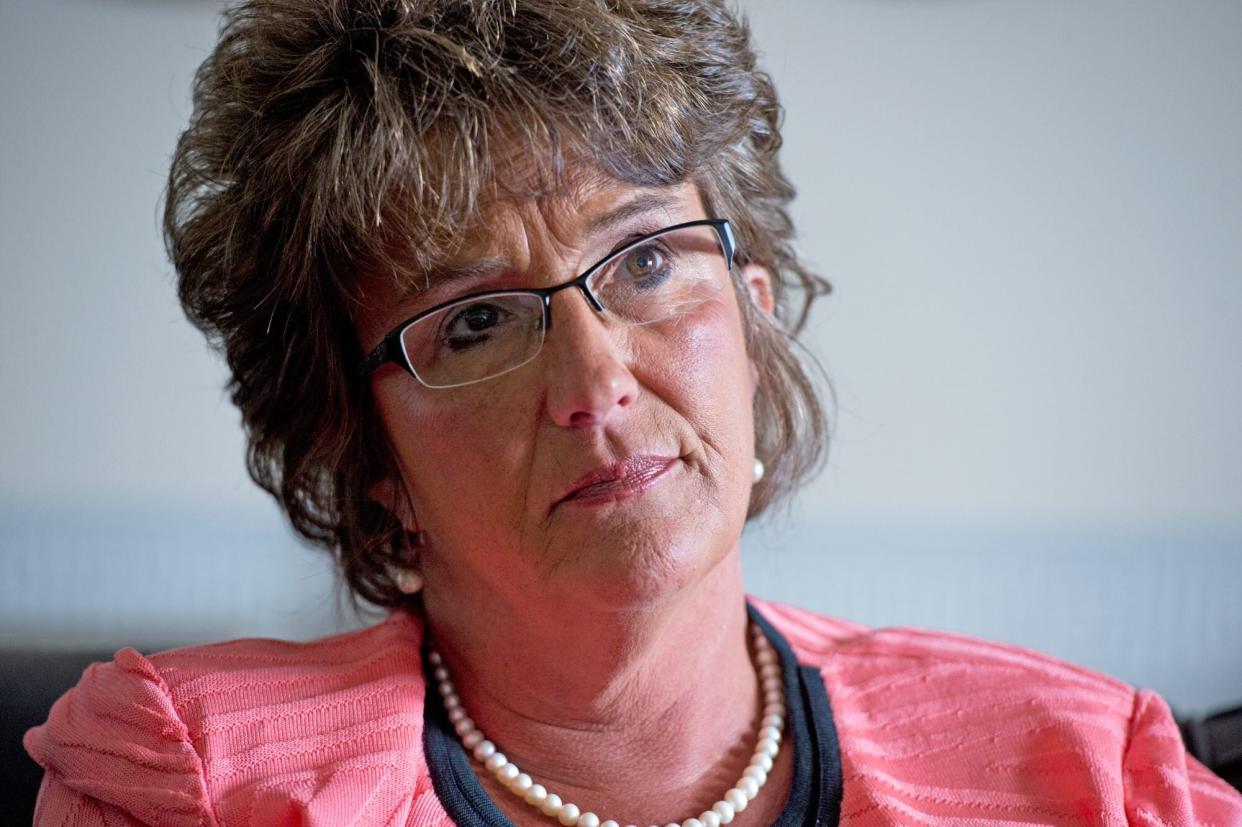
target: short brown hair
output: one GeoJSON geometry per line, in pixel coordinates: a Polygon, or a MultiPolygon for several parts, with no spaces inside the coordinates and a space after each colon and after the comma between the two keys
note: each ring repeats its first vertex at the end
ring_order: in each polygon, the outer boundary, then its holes
{"type": "Polygon", "coordinates": [[[710,213],[733,221],[741,259],[768,267],[778,307],[776,325],[757,312],[739,289],[749,350],[761,373],[755,405],[756,451],[768,473],[752,492],[752,518],[797,487],[823,462],[827,424],[812,383],[793,349],[811,301],[829,285],[803,267],[794,253],[787,206],[794,194],[778,165],[780,107],[771,80],[758,69],[747,26],[722,1],[702,0],[247,0],[226,11],[218,45],[196,74],[192,121],[178,142],[169,178],[164,227],[185,313],[226,356],[232,376],[229,388],[247,429],[249,474],[281,503],[297,532],[331,550],[352,593],[384,607],[402,601],[390,569],[403,558],[403,529],[396,517],[366,496],[371,483],[397,474],[366,384],[359,375],[355,315],[363,305],[363,273],[414,284],[452,249],[454,234],[516,180],[541,182],[530,195],[556,192],[574,165],[585,161],[618,180],[649,186],[695,181],[710,213]]]}

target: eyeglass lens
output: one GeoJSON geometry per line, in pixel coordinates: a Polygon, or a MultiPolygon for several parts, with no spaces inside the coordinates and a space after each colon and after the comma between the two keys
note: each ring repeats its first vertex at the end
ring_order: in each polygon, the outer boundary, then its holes
{"type": "MultiPolygon", "coordinates": [[[[401,334],[402,348],[419,380],[430,387],[449,387],[481,381],[508,372],[532,360],[540,350],[545,333],[543,297],[535,293],[517,291],[463,299],[409,325],[401,334]]],[[[599,265],[587,279],[587,287],[613,321],[628,326],[649,324],[685,314],[717,293],[728,280],[728,267],[717,230],[708,224],[666,231],[619,250],[599,265]]]]}

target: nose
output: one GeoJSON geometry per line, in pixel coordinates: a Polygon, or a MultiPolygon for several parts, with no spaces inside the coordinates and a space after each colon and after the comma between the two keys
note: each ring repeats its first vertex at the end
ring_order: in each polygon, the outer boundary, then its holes
{"type": "Polygon", "coordinates": [[[555,322],[549,329],[542,356],[547,379],[547,405],[550,416],[557,425],[567,428],[585,428],[599,426],[616,416],[636,398],[639,384],[627,364],[623,346],[625,334],[592,307],[577,290],[566,290],[559,297],[559,307],[554,308],[555,322]]]}

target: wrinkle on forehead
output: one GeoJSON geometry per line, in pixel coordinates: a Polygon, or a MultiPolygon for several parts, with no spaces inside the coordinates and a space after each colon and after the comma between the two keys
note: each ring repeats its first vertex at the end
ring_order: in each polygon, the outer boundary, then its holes
{"type": "MultiPolygon", "coordinates": [[[[586,166],[575,174],[566,173],[562,186],[555,190],[546,192],[509,190],[480,209],[475,221],[463,228],[461,245],[452,252],[447,262],[459,263],[495,254],[510,241],[526,237],[532,229],[545,228],[554,239],[558,238],[570,248],[579,232],[578,225],[581,219],[621,198],[633,185],[611,178],[593,166],[586,166]]],[[[528,238],[522,246],[529,266],[530,249],[528,238]]]]}
{"type": "Polygon", "coordinates": [[[684,192],[674,188],[638,188],[608,178],[594,184],[578,187],[572,193],[521,200],[508,199],[494,203],[481,211],[479,219],[462,232],[462,241],[448,257],[403,295],[407,298],[450,280],[488,273],[526,273],[556,268],[559,263],[572,259],[608,225],[619,224],[643,214],[665,215],[669,223],[686,200],[684,192]]]}

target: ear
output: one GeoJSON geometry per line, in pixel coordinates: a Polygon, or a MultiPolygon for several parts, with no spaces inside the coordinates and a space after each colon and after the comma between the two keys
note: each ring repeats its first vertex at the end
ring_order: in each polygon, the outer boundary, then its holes
{"type": "MultiPolygon", "coordinates": [[[[751,303],[770,318],[774,317],[775,306],[770,273],[766,267],[753,262],[745,265],[741,268],[740,273],[751,303]]],[[[749,365],[752,393],[756,392],[760,380],[758,367],[752,358],[749,365]]]]}
{"type": "Polygon", "coordinates": [[[740,273],[752,303],[770,317],[774,315],[775,306],[770,273],[767,268],[759,264],[752,262],[742,266],[740,273]]]}
{"type": "Polygon", "coordinates": [[[410,500],[403,483],[395,477],[384,477],[372,483],[367,489],[367,497],[393,514],[407,530],[416,530],[410,500]]]}

